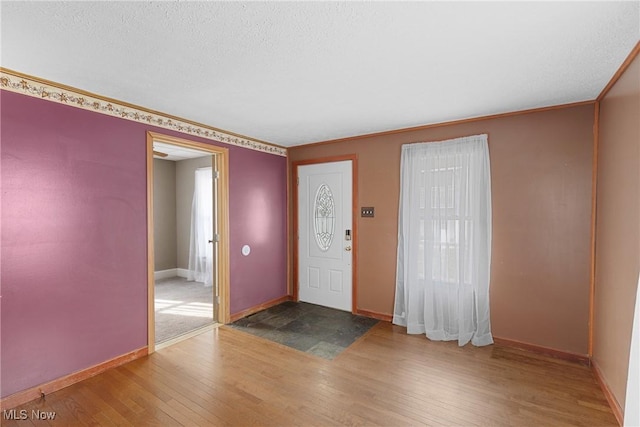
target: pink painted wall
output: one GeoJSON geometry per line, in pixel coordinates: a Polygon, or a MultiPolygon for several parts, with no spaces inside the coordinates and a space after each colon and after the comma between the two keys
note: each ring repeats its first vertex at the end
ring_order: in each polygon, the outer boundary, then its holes
{"type": "MultiPolygon", "coordinates": [[[[1,90],[1,218],[0,323],[1,397],[6,396],[60,377],[145,346],[147,341],[147,290],[145,141],[148,130],[185,137],[177,133],[1,90]]],[[[286,158],[228,145],[230,156],[231,313],[286,295],[286,158]],[[246,243],[252,246],[251,256],[243,258],[240,248],[246,243]]]]}

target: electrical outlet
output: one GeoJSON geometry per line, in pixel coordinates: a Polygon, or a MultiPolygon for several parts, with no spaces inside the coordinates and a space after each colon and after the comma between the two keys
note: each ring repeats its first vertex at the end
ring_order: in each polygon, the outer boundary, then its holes
{"type": "Polygon", "coordinates": [[[361,217],[374,217],[374,207],[361,207],[361,217]]]}

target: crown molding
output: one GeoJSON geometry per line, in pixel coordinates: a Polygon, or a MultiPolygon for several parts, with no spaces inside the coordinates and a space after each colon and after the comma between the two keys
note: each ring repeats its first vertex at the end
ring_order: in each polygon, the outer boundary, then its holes
{"type": "Polygon", "coordinates": [[[612,77],[608,83],[597,97],[597,101],[601,101],[615,84],[637,56],[640,54],[640,41],[638,41],[627,57],[625,59],[616,72],[612,77]]]}
{"type": "Polygon", "coordinates": [[[0,67],[0,89],[46,100],[110,116],[146,124],[239,147],[286,157],[288,152],[286,148],[244,136],[232,133],[209,126],[135,105],[98,95],[75,88],[24,74],[0,67]]]}
{"type": "Polygon", "coordinates": [[[306,148],[322,145],[346,142],[370,138],[382,137],[390,135],[421,131],[429,129],[463,124],[496,119],[520,115],[543,112],[552,110],[576,107],[586,105],[594,105],[597,100],[586,100],[571,103],[535,108],[475,117],[435,123],[404,128],[395,129],[334,139],[296,145],[289,147],[289,149],[306,148]]]}

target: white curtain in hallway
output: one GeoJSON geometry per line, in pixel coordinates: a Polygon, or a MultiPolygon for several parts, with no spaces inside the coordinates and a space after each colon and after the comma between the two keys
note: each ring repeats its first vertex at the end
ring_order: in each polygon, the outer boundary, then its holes
{"type": "Polygon", "coordinates": [[[396,289],[393,323],[406,327],[409,334],[424,333],[431,340],[457,340],[460,347],[471,341],[473,345],[481,346],[493,343],[490,324],[489,299],[489,287],[491,252],[491,193],[490,168],[487,135],[477,135],[440,142],[408,144],[402,146],[396,289]]]}
{"type": "Polygon", "coordinates": [[[213,244],[208,242],[213,238],[214,231],[213,228],[213,190],[212,167],[200,168],[195,170],[195,182],[192,206],[189,260],[189,264],[187,280],[201,282],[208,286],[212,286],[213,282],[213,244]]]}

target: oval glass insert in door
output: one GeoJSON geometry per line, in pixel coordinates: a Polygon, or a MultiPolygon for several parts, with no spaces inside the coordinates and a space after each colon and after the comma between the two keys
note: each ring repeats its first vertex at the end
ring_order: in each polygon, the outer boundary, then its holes
{"type": "Polygon", "coordinates": [[[314,229],[316,242],[319,248],[323,251],[327,251],[331,246],[335,231],[335,204],[333,195],[330,189],[326,184],[321,184],[317,191],[314,203],[314,229]]]}

